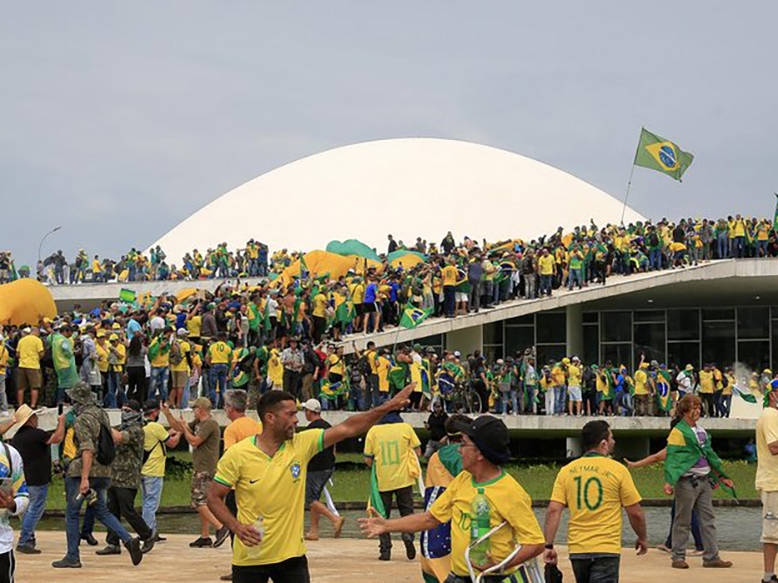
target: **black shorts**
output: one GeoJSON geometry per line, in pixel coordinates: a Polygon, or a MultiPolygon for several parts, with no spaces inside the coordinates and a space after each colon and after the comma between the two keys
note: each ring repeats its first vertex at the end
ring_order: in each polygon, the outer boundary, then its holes
{"type": "Polygon", "coordinates": [[[357,317],[362,316],[365,312],[364,308],[365,304],[361,303],[355,305],[355,312],[357,317]]]}
{"type": "Polygon", "coordinates": [[[363,313],[367,314],[368,313],[372,313],[377,312],[377,308],[375,303],[364,303],[362,304],[363,308],[363,313]]]}
{"type": "Polygon", "coordinates": [[[306,485],[305,504],[306,510],[314,502],[320,500],[324,488],[333,474],[333,469],[317,471],[307,471],[306,485]]]}
{"type": "Polygon", "coordinates": [[[308,569],[307,558],[303,556],[301,557],[295,557],[279,563],[256,566],[232,566],[233,583],[268,583],[272,577],[273,583],[310,583],[310,577],[308,569]]]}

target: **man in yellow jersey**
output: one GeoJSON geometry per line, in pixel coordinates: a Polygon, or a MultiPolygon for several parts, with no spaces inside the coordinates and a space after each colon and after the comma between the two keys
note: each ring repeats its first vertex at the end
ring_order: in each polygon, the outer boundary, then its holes
{"type": "Polygon", "coordinates": [[[761,542],[763,546],[764,574],[763,583],[778,583],[778,578],[775,573],[775,562],[778,551],[778,521],[776,517],[778,513],[778,381],[773,380],[767,389],[766,399],[762,413],[756,427],[756,441],[758,462],[756,476],[756,488],[760,491],[763,508],[763,513],[761,542]]]}
{"type": "Polygon", "coordinates": [[[228,370],[232,357],[232,350],[227,343],[227,333],[222,331],[217,334],[217,341],[210,346],[206,355],[206,361],[210,366],[209,389],[210,394],[209,397],[213,406],[218,408],[221,405],[227,385],[227,376],[228,370]]]}
{"type": "Polygon", "coordinates": [[[169,394],[169,405],[176,409],[180,409],[182,404],[182,399],[185,386],[190,374],[191,350],[191,345],[187,339],[189,333],[186,328],[179,328],[171,343],[169,355],[169,359],[171,375],[171,388],[169,394]]]}
{"type": "Polygon", "coordinates": [[[24,403],[24,392],[29,389],[31,393],[30,404],[32,410],[36,408],[40,389],[42,385],[41,359],[44,353],[44,348],[39,329],[37,326],[32,329],[28,327],[22,330],[23,336],[17,345],[18,364],[17,381],[17,407],[24,403]]]}
{"type": "Polygon", "coordinates": [[[211,510],[236,536],[233,551],[233,582],[238,583],[252,583],[271,580],[275,583],[306,583],[310,581],[303,537],[307,464],[314,455],[343,440],[362,434],[389,412],[406,407],[414,385],[408,385],[391,400],[372,410],[352,416],[342,423],[329,429],[312,429],[299,433],[294,432],[298,422],[295,396],[283,391],[269,391],[260,398],[258,412],[264,429],[261,435],[243,441],[230,448],[221,459],[208,498],[211,510]],[[232,487],[236,488],[237,516],[230,512],[223,501],[232,487]]]}
{"type": "Polygon", "coordinates": [[[518,482],[501,467],[510,461],[509,436],[507,427],[499,418],[484,414],[471,423],[451,423],[451,429],[463,433],[460,449],[462,470],[427,512],[391,520],[381,517],[373,510],[373,517],[358,520],[364,534],[373,537],[392,532],[416,532],[430,530],[451,521],[451,571],[445,583],[472,583],[465,557],[465,551],[471,541],[471,510],[473,499],[481,490],[490,504],[490,528],[506,523],[490,539],[490,560],[484,565],[474,565],[479,572],[491,567],[505,559],[514,549],[517,542],[522,545],[521,551],[503,568],[503,574],[485,581],[521,581],[521,574],[515,574],[520,565],[543,552],[543,535],[532,509],[530,497],[518,482]]]}
{"type": "MultiPolygon", "coordinates": [[[[418,458],[421,454],[419,439],[412,427],[403,421],[398,412],[392,412],[382,419],[378,425],[370,429],[365,439],[364,455],[366,464],[371,467],[376,479],[382,502],[387,514],[391,513],[392,498],[396,500],[401,517],[413,514],[413,486],[420,474],[420,468],[418,458]]],[[[392,543],[389,533],[380,535],[380,553],[379,560],[386,561],[390,560],[392,543]]],[[[413,534],[404,532],[402,536],[408,559],[413,560],[417,554],[413,542],[413,534]]]]}
{"type": "Polygon", "coordinates": [[[650,364],[644,361],[640,363],[638,370],[634,374],[635,389],[634,394],[635,414],[638,416],[650,416],[653,414],[652,407],[652,392],[651,379],[648,375],[650,364]]]}
{"type": "Polygon", "coordinates": [[[557,558],[554,542],[564,508],[569,508],[568,546],[576,583],[618,583],[620,562],[622,526],[622,507],[626,510],[629,521],[637,537],[635,545],[639,555],[645,554],[648,548],[645,517],[640,505],[641,497],[627,468],[609,457],[614,452],[615,441],[608,423],[601,419],[585,423],[582,432],[584,455],[561,469],[556,479],[546,515],[545,530],[546,550],[544,556],[546,563],[556,564],[557,558]]]}
{"type": "MultiPolygon", "coordinates": [[[[160,403],[156,400],[149,400],[144,403],[144,414],[145,418],[143,464],[141,470],[142,516],[145,522],[154,533],[153,540],[155,542],[162,540],[157,530],[156,513],[160,505],[163,487],[168,447],[174,448],[178,445],[181,434],[175,431],[169,431],[158,422],[160,411],[160,403]]],[[[150,546],[144,543],[145,548],[150,546]]]]}
{"type": "Polygon", "coordinates": [[[711,363],[705,363],[699,373],[699,388],[698,393],[702,401],[704,413],[705,417],[716,417],[715,402],[715,381],[713,369],[711,363]]]}
{"type": "Polygon", "coordinates": [[[453,318],[455,314],[456,286],[457,285],[458,273],[456,266],[456,260],[453,258],[449,258],[441,273],[444,297],[444,313],[446,317],[453,318]]]}
{"type": "MultiPolygon", "coordinates": [[[[224,401],[225,412],[231,423],[224,430],[223,439],[225,452],[234,445],[248,438],[261,434],[262,430],[262,424],[246,415],[248,395],[244,389],[231,389],[225,394],[224,401]]],[[[225,499],[226,506],[233,514],[237,513],[234,488],[228,494],[225,499]]],[[[221,580],[232,580],[232,574],[222,576],[221,580]]],[[[234,534],[230,533],[231,539],[234,539],[234,534]]]]}

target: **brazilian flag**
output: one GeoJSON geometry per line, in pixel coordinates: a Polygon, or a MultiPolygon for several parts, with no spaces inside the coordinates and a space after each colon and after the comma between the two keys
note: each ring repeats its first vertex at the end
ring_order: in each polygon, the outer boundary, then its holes
{"type": "Polygon", "coordinates": [[[676,144],[643,128],[641,134],[634,162],[635,165],[659,171],[679,181],[694,159],[692,154],[681,150],[676,144]]]}
{"type": "Polygon", "coordinates": [[[400,326],[410,329],[416,328],[420,324],[430,315],[431,311],[429,310],[424,310],[415,307],[409,302],[406,306],[400,320],[400,326]]]}

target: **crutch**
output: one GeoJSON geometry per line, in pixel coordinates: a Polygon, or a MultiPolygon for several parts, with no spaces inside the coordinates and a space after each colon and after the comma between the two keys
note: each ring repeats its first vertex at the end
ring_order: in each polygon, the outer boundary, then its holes
{"type": "MultiPolygon", "coordinates": [[[[475,583],[482,583],[483,577],[496,574],[518,554],[522,547],[520,543],[516,547],[502,562],[487,569],[476,576],[475,572],[470,559],[470,553],[473,547],[488,539],[505,526],[507,525],[507,520],[503,522],[469,545],[465,552],[465,559],[471,580],[475,583]]],[[[528,578],[530,583],[545,583],[545,579],[535,557],[521,565],[525,572],[528,578]]]]}

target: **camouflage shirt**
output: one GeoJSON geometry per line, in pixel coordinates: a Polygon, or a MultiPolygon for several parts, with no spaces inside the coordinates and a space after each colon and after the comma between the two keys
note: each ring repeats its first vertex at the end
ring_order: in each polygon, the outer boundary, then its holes
{"type": "Polygon", "coordinates": [[[111,485],[115,487],[134,489],[139,489],[144,445],[145,434],[141,423],[137,423],[121,431],[122,441],[116,445],[116,457],[111,467],[111,485]]]}
{"type": "Polygon", "coordinates": [[[83,452],[88,450],[94,453],[93,460],[89,475],[90,478],[111,478],[111,467],[99,464],[96,459],[96,452],[99,439],[101,424],[111,427],[107,413],[94,403],[86,407],[76,418],[74,428],[77,451],[75,457],[68,467],[67,476],[73,478],[81,478],[83,452]]]}

